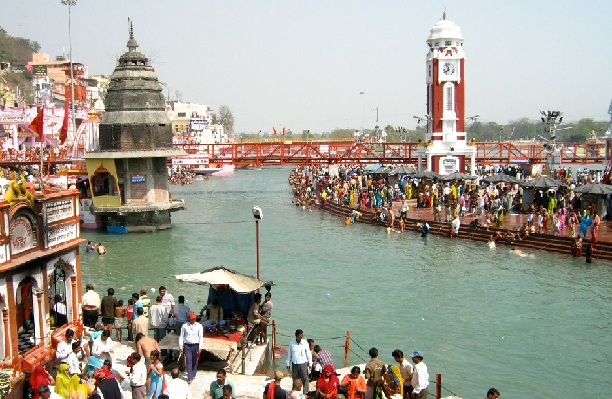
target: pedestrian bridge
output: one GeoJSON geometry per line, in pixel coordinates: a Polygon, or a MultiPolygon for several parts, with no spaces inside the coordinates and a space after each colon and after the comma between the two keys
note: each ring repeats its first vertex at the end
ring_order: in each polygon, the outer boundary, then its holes
{"type": "MultiPolygon", "coordinates": [[[[289,140],[282,140],[212,144],[175,144],[175,147],[183,149],[191,157],[205,159],[207,163],[260,166],[275,165],[334,164],[367,164],[378,163],[390,165],[399,164],[414,164],[418,162],[417,150],[422,144],[417,142],[403,143],[368,143],[343,140],[289,140]]],[[[539,164],[550,162],[563,165],[580,164],[600,165],[606,160],[605,143],[560,143],[554,155],[538,142],[475,142],[476,163],[480,165],[493,164],[539,164]]],[[[0,150],[0,166],[23,164],[70,164],[83,159],[64,149],[51,148],[43,151],[32,149],[16,151],[10,150],[0,150]]]]}
{"type": "MultiPolygon", "coordinates": [[[[414,164],[418,162],[417,150],[422,144],[416,142],[406,143],[362,143],[351,141],[325,141],[321,140],[303,141],[285,139],[277,141],[224,143],[220,144],[179,144],[175,146],[183,149],[190,155],[203,155],[208,157],[209,163],[260,166],[271,165],[326,164],[330,163],[343,164],[414,164]]],[[[557,164],[602,164],[606,158],[605,143],[565,143],[559,146],[554,155],[538,142],[475,142],[476,163],[481,165],[492,164],[539,164],[549,162],[557,164]]]]}

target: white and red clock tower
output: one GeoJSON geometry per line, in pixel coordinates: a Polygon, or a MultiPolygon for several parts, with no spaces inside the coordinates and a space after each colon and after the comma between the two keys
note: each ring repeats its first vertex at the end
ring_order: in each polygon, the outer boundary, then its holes
{"type": "Polygon", "coordinates": [[[459,26],[446,19],[446,12],[442,19],[434,25],[427,40],[428,50],[426,58],[427,108],[427,120],[428,124],[426,140],[423,147],[419,147],[419,168],[421,169],[426,165],[427,169],[442,174],[447,174],[455,172],[474,174],[475,170],[475,146],[466,140],[465,125],[465,55],[463,47],[464,42],[459,26]]]}

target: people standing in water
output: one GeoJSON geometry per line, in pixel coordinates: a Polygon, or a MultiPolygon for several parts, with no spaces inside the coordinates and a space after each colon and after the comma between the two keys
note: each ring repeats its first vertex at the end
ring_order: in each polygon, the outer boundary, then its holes
{"type": "Polygon", "coordinates": [[[102,243],[98,243],[96,247],[98,254],[101,255],[106,253],[106,248],[102,243]]]}

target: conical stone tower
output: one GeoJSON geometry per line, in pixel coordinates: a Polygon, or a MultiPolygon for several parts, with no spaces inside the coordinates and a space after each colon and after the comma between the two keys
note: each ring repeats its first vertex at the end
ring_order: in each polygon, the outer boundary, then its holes
{"type": "Polygon", "coordinates": [[[102,117],[99,135],[99,150],[85,154],[92,193],[93,205],[90,210],[97,216],[98,225],[112,232],[123,233],[137,231],[153,231],[171,227],[170,212],[184,209],[184,201],[171,200],[168,190],[167,169],[168,157],[185,155],[183,151],[172,147],[172,136],[171,123],[165,111],[165,102],[157,76],[145,55],[137,51],[138,46],[130,22],[128,49],[120,58],[111,78],[105,102],[106,113],[102,117]]]}

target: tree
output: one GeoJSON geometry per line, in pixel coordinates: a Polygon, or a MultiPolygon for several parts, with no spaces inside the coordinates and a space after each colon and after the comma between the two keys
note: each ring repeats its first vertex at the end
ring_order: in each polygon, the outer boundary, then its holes
{"type": "Polygon", "coordinates": [[[221,105],[219,109],[219,122],[224,128],[225,133],[230,137],[233,137],[234,127],[234,117],[229,107],[225,105],[221,105]]]}

